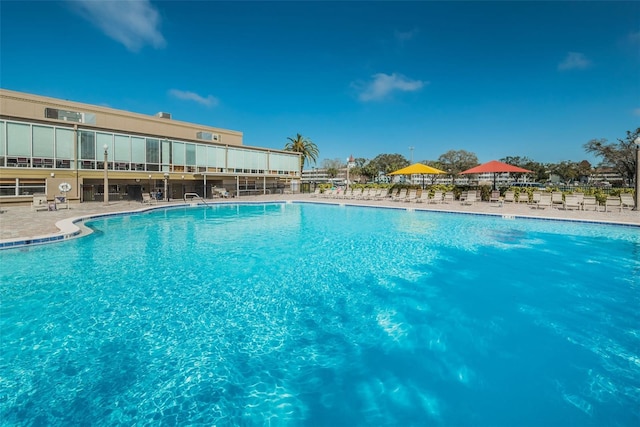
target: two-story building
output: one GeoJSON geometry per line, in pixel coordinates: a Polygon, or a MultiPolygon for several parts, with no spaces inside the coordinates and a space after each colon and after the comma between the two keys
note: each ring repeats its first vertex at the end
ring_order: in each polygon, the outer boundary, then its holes
{"type": "Polygon", "coordinates": [[[163,198],[182,198],[185,193],[195,193],[204,198],[212,197],[217,189],[223,188],[233,195],[258,194],[298,190],[300,182],[299,157],[297,153],[243,145],[243,136],[241,132],[174,120],[166,113],[147,115],[98,106],[0,89],[0,204],[31,202],[33,194],[44,193],[50,200],[62,193],[72,202],[102,201],[107,190],[109,200],[142,200],[142,193],[161,194],[163,198]]]}

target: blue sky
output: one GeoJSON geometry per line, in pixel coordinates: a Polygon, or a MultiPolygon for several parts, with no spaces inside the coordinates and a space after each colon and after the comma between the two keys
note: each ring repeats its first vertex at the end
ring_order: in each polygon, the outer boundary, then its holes
{"type": "Polygon", "coordinates": [[[539,162],[597,160],[584,152],[583,144],[593,138],[605,138],[612,142],[640,126],[640,2],[361,2],[305,2],[121,1],[2,1],[0,5],[0,87],[147,114],[170,111],[174,119],[242,131],[245,145],[283,149],[287,137],[300,133],[312,139],[320,149],[319,160],[353,157],[372,158],[381,153],[398,153],[413,161],[434,160],[450,149],[475,152],[481,162],[512,156],[525,156],[539,162]]]}

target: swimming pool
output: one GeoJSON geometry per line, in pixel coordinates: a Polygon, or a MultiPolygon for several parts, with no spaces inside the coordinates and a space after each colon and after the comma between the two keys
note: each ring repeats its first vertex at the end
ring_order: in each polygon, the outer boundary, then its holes
{"type": "Polygon", "coordinates": [[[1,302],[0,411],[4,425],[113,425],[117,424],[212,425],[439,425],[448,426],[637,425],[640,420],[640,238],[639,228],[539,220],[511,220],[495,217],[294,203],[255,205],[218,205],[208,208],[178,208],[98,219],[87,224],[97,231],[89,236],[50,245],[0,251],[1,302]]]}

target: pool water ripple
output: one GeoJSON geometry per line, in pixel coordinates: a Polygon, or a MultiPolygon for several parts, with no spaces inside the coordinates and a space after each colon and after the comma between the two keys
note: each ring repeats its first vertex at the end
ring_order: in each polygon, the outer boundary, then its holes
{"type": "Polygon", "coordinates": [[[172,209],[96,220],[87,224],[101,232],[57,244],[1,252],[1,290],[0,421],[5,425],[137,424],[190,425],[532,425],[636,425],[640,420],[640,319],[639,310],[640,236],[635,228],[351,207],[294,204],[265,204],[172,209]]]}

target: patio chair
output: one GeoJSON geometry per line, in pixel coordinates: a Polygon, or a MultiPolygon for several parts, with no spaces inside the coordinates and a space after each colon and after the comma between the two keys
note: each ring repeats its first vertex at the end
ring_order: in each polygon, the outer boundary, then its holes
{"type": "Polygon", "coordinates": [[[500,191],[495,190],[491,192],[489,200],[490,203],[498,203],[501,201],[500,198],[500,191]]]}
{"type": "Polygon", "coordinates": [[[511,203],[515,203],[515,192],[513,191],[506,191],[504,197],[504,203],[510,202],[511,203]]]}
{"type": "Polygon", "coordinates": [[[54,209],[58,210],[60,208],[69,209],[69,205],[67,197],[65,196],[59,195],[61,196],[56,196],[54,197],[54,201],[56,208],[54,209]]]}
{"type": "Polygon", "coordinates": [[[420,196],[415,200],[418,203],[429,203],[430,198],[429,197],[429,190],[423,189],[421,192],[420,196]]]}
{"type": "Polygon", "coordinates": [[[518,203],[521,204],[521,203],[528,204],[529,202],[529,195],[527,192],[523,191],[521,191],[518,196],[518,203]]]}
{"type": "Polygon", "coordinates": [[[355,189],[351,189],[351,193],[349,196],[350,199],[358,199],[362,198],[363,190],[363,188],[357,188],[355,189]]]}
{"type": "Polygon", "coordinates": [[[624,210],[624,208],[633,209],[635,206],[635,202],[631,193],[621,193],[620,196],[621,201],[621,205],[624,210]]]}
{"type": "Polygon", "coordinates": [[[389,189],[387,188],[383,188],[374,196],[375,200],[383,200],[387,198],[389,194],[389,189]]]}
{"type": "Polygon", "coordinates": [[[572,194],[566,194],[564,198],[563,209],[567,210],[572,209],[576,209],[580,210],[581,209],[581,205],[577,196],[572,194]]]}
{"type": "Polygon", "coordinates": [[[416,189],[413,189],[409,190],[404,200],[406,202],[414,202],[417,197],[417,191],[416,189]]]}
{"type": "Polygon", "coordinates": [[[551,194],[545,193],[541,193],[540,195],[539,193],[539,198],[535,204],[536,209],[544,209],[547,207],[551,207],[552,205],[552,198],[551,194]]]}
{"type": "Polygon", "coordinates": [[[311,193],[310,197],[319,197],[320,193],[320,188],[318,187],[313,191],[315,192],[311,193]]]}
{"type": "Polygon", "coordinates": [[[612,208],[617,208],[620,213],[622,210],[622,204],[621,200],[619,196],[608,196],[605,202],[605,212],[607,212],[612,208]]]}
{"type": "Polygon", "coordinates": [[[595,196],[584,196],[582,205],[582,209],[586,211],[587,210],[591,210],[598,211],[599,209],[599,205],[595,196]]]}
{"type": "Polygon", "coordinates": [[[401,188],[403,189],[400,189],[396,196],[393,197],[393,201],[401,201],[405,199],[407,194],[407,189],[405,188],[401,188]]]}
{"type": "Polygon", "coordinates": [[[477,200],[476,196],[476,192],[472,191],[471,191],[467,193],[466,198],[462,201],[462,205],[473,205],[476,201],[477,200]]]}
{"type": "Polygon", "coordinates": [[[564,203],[563,196],[562,192],[552,192],[552,207],[557,206],[564,206],[564,203]]]}
{"type": "Polygon", "coordinates": [[[142,203],[151,205],[152,204],[157,204],[157,199],[153,197],[148,193],[143,193],[142,196],[142,203]]]}
{"type": "Polygon", "coordinates": [[[47,196],[43,194],[34,194],[33,197],[31,206],[33,210],[37,211],[38,210],[49,210],[49,205],[47,200],[47,196]]]}
{"type": "Polygon", "coordinates": [[[443,203],[443,197],[444,195],[442,191],[434,191],[433,197],[432,197],[428,199],[428,203],[435,203],[433,204],[443,203]]]}
{"type": "Polygon", "coordinates": [[[442,200],[442,203],[450,203],[454,201],[455,200],[455,196],[453,192],[454,191],[449,191],[445,193],[442,200]]]}

